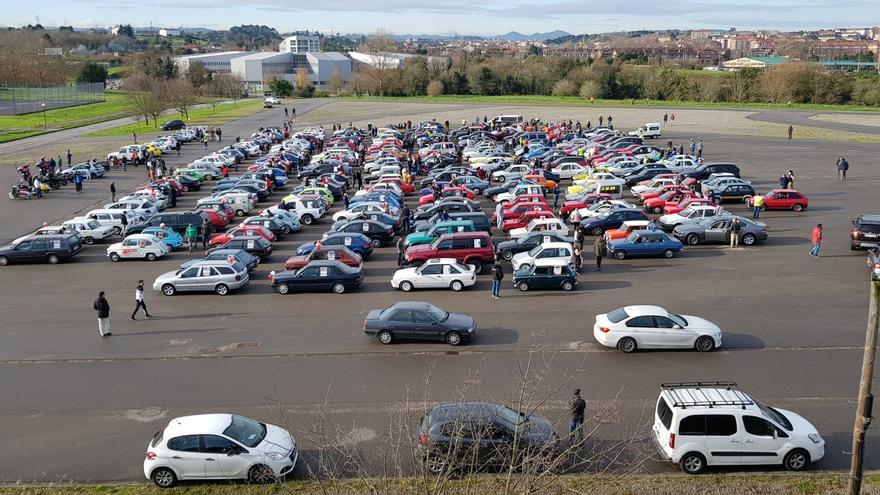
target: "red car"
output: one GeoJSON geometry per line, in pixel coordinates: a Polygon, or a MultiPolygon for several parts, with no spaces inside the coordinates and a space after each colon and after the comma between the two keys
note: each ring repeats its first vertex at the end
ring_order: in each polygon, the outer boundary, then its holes
{"type": "Polygon", "coordinates": [[[387,177],[380,180],[379,183],[388,182],[392,182],[397,184],[404,193],[408,194],[413,192],[415,188],[414,184],[407,183],[402,180],[402,178],[396,177],[387,177]]]}
{"type": "Polygon", "coordinates": [[[212,199],[196,205],[196,210],[203,211],[210,210],[224,214],[228,218],[232,219],[235,215],[235,210],[230,203],[223,199],[212,199]]]}
{"type": "Polygon", "coordinates": [[[695,196],[691,197],[688,197],[684,199],[676,205],[668,205],[664,207],[663,214],[671,214],[678,213],[683,210],[689,206],[694,205],[711,205],[715,206],[715,203],[713,203],[709,200],[702,197],[695,196]]]}
{"type": "Polygon", "coordinates": [[[491,265],[495,258],[494,247],[489,233],[482,231],[460,232],[443,235],[430,244],[422,244],[410,246],[405,253],[405,258],[408,263],[418,265],[424,264],[428,259],[439,258],[454,258],[461,263],[474,265],[476,274],[482,272],[482,267],[491,265]]]}
{"type": "Polygon", "coordinates": [[[547,209],[536,209],[525,211],[518,217],[504,220],[502,224],[502,230],[506,231],[515,228],[522,228],[527,226],[531,220],[539,218],[551,218],[555,216],[549,208],[547,209]]]}
{"type": "Polygon", "coordinates": [[[559,211],[560,217],[567,218],[575,210],[585,208],[601,200],[610,200],[615,199],[610,194],[600,193],[590,193],[583,196],[582,199],[577,200],[565,201],[562,207],[559,211]]]}
{"type": "MultiPolygon", "coordinates": [[[[523,214],[530,211],[543,211],[552,216],[553,214],[548,204],[535,202],[533,203],[529,202],[523,203],[516,203],[510,208],[505,207],[502,211],[502,221],[505,221],[519,218],[523,214]]],[[[492,215],[492,222],[497,225],[497,216],[494,212],[492,215]]]]}
{"type": "Polygon", "coordinates": [[[351,267],[359,267],[363,261],[360,255],[351,251],[348,247],[335,245],[333,246],[322,246],[315,249],[307,255],[299,256],[292,256],[285,261],[285,270],[292,270],[305,267],[310,261],[317,260],[337,260],[351,267]]]}
{"type": "MultiPolygon", "coordinates": [[[[792,210],[798,212],[808,207],[809,203],[807,197],[797,190],[789,189],[774,189],[763,196],[763,209],[768,210],[777,209],[792,210]]],[[[745,198],[750,207],[754,207],[754,203],[752,195],[745,198]]]]}
{"type": "Polygon", "coordinates": [[[231,217],[228,216],[222,211],[210,209],[201,209],[196,211],[201,213],[208,218],[210,224],[215,232],[224,229],[229,223],[231,217]]]}
{"type": "Polygon", "coordinates": [[[681,189],[677,190],[670,190],[657,197],[646,200],[643,206],[646,211],[656,213],[663,213],[666,206],[675,206],[686,198],[696,197],[696,193],[688,189],[681,189]]]}
{"type": "Polygon", "coordinates": [[[261,225],[239,225],[228,230],[224,233],[216,234],[212,236],[209,242],[209,245],[214,246],[223,245],[234,237],[249,236],[258,236],[262,237],[270,242],[274,242],[277,238],[272,232],[261,225]]]}
{"type": "MultiPolygon", "coordinates": [[[[455,186],[442,189],[441,194],[441,198],[454,197],[466,197],[471,200],[475,200],[475,194],[470,190],[462,186],[455,186]]],[[[424,195],[419,198],[419,206],[423,205],[433,203],[435,199],[433,194],[427,194],[429,195],[424,195]]]]}
{"type": "Polygon", "coordinates": [[[639,195],[639,201],[643,203],[651,199],[656,198],[671,191],[684,191],[688,189],[678,184],[669,184],[661,187],[655,190],[643,193],[639,195]]]}

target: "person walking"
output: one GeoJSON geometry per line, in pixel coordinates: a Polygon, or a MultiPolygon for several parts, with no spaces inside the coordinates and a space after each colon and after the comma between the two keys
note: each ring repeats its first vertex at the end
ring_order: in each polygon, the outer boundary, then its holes
{"type": "Polygon", "coordinates": [[[601,116],[599,118],[599,127],[601,127],[603,126],[604,118],[605,117],[601,116]]]}
{"type": "Polygon", "coordinates": [[[175,145],[175,148],[178,156],[180,156],[180,152],[182,145],[180,141],[177,141],[175,145]]]}
{"type": "Polygon", "coordinates": [[[40,199],[42,198],[42,184],[38,176],[36,176],[33,180],[33,188],[37,198],[40,199]]]}
{"type": "Polygon", "coordinates": [[[197,235],[197,230],[195,226],[190,223],[185,231],[185,235],[188,242],[189,252],[193,252],[195,246],[197,235]]]}
{"type": "Polygon", "coordinates": [[[78,173],[74,176],[75,190],[79,193],[81,193],[83,189],[83,179],[84,181],[82,174],[78,173]]]}
{"type": "Polygon", "coordinates": [[[135,131],[132,131],[132,135],[134,144],[137,144],[137,136],[135,131]]]}
{"type": "Polygon", "coordinates": [[[819,258],[819,255],[822,241],[823,227],[820,222],[812,231],[811,235],[811,239],[813,246],[810,252],[810,256],[814,258],[819,258]]]}
{"type": "Polygon", "coordinates": [[[142,309],[146,319],[152,318],[147,309],[144,298],[144,284],[143,280],[139,280],[136,290],[135,296],[136,304],[134,309],[130,317],[130,320],[137,321],[135,317],[137,313],[138,309],[142,309]]]}
{"type": "Polygon", "coordinates": [[[698,142],[697,147],[696,155],[697,159],[701,159],[702,157],[703,149],[704,147],[703,142],[702,140],[698,142]]]}
{"type": "Polygon", "coordinates": [[[578,242],[574,242],[572,250],[572,256],[571,263],[574,268],[575,272],[580,273],[582,266],[582,245],[578,242]]]}
{"type": "Polygon", "coordinates": [[[405,203],[402,208],[401,214],[401,218],[402,230],[405,233],[409,233],[411,229],[411,211],[405,203]]]}
{"type": "Polygon", "coordinates": [[[570,420],[570,434],[573,440],[577,437],[578,443],[583,442],[584,438],[583,428],[587,402],[581,397],[581,390],[577,388],[574,389],[572,398],[569,402],[570,420]]]}
{"type": "Polygon", "coordinates": [[[788,140],[792,140],[793,130],[793,126],[791,125],[789,125],[787,131],[788,136],[788,140]]]}
{"type": "Polygon", "coordinates": [[[406,262],[405,254],[406,248],[405,238],[402,234],[398,239],[396,245],[398,253],[397,266],[399,267],[403,266],[406,262]]]}
{"type": "Polygon", "coordinates": [[[789,170],[786,175],[787,179],[787,186],[786,188],[794,189],[795,187],[795,177],[793,171],[794,170],[789,170]]]}
{"type": "Polygon", "coordinates": [[[202,249],[208,249],[209,243],[209,236],[210,238],[208,219],[204,219],[200,226],[199,231],[200,236],[202,241],[202,249]]]}
{"type": "Polygon", "coordinates": [[[222,129],[218,127],[215,132],[217,139],[218,142],[222,142],[222,129]]]}
{"type": "Polygon", "coordinates": [[[848,161],[843,157],[841,157],[842,161],[842,175],[843,181],[847,181],[847,173],[849,166],[848,161]]]}
{"type": "MultiPolygon", "coordinates": [[[[67,158],[67,165],[70,166],[72,162],[72,154],[70,149],[68,149],[67,152],[66,156],[67,158]]],[[[59,165],[60,167],[60,162],[59,165]]]]}
{"type": "Polygon", "coordinates": [[[558,204],[561,186],[557,185],[553,190],[553,209],[557,208],[558,204]]]}
{"type": "Polygon", "coordinates": [[[596,257],[596,271],[601,271],[601,266],[603,258],[607,255],[607,241],[604,235],[600,235],[594,242],[594,253],[596,257]]]}
{"type": "Polygon", "coordinates": [[[204,148],[208,148],[209,137],[207,133],[206,133],[203,138],[203,144],[204,148]]]}
{"type": "Polygon", "coordinates": [[[115,182],[111,182],[110,186],[109,187],[111,195],[111,202],[115,202],[116,191],[115,182]]]}
{"type": "Polygon", "coordinates": [[[104,291],[100,291],[96,300],[94,301],[93,306],[97,313],[98,325],[99,334],[103,337],[111,336],[109,314],[110,308],[104,291]]]}
{"type": "Polygon", "coordinates": [[[502,203],[498,202],[495,207],[496,225],[497,229],[501,230],[503,222],[504,212],[504,208],[502,203]]]}
{"type": "Polygon", "coordinates": [[[696,141],[692,138],[689,143],[689,147],[690,155],[693,156],[695,152],[696,146],[696,141]]]}
{"type": "Polygon", "coordinates": [[[668,114],[664,114],[663,118],[663,122],[665,126],[668,122],[668,114]]]}
{"type": "Polygon", "coordinates": [[[493,265],[491,270],[492,282],[492,289],[491,287],[492,298],[497,299],[501,299],[501,282],[504,277],[503,268],[500,261],[496,260],[493,265]]]}
{"type": "Polygon", "coordinates": [[[287,107],[284,107],[284,109],[285,117],[289,117],[289,111],[287,107]]]}
{"type": "Polygon", "coordinates": [[[741,228],[741,225],[738,218],[733,218],[733,219],[729,228],[730,248],[737,248],[739,244],[741,228]]]}
{"type": "Polygon", "coordinates": [[[582,218],[582,216],[577,208],[575,208],[570,215],[569,219],[572,224],[575,231],[579,230],[580,225],[582,218]]]}
{"type": "Polygon", "coordinates": [[[761,211],[763,207],[763,203],[764,199],[761,194],[757,193],[753,198],[753,219],[759,219],[761,211]]]}

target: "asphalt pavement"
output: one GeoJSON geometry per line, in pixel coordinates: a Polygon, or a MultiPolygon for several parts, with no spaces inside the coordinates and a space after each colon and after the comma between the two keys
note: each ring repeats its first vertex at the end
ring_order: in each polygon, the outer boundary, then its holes
{"type": "MultiPolygon", "coordinates": [[[[793,169],[811,206],[803,212],[766,212],[761,219],[769,225],[770,239],[764,244],[733,249],[722,246],[691,246],[674,259],[606,260],[602,272],[591,271],[593,256],[588,253],[576,292],[515,292],[507,275],[500,301],[489,298],[489,276],[480,276],[476,286],[461,293],[438,291],[394,292],[389,283],[397,264],[394,248],[382,248],[365,264],[366,283],[353,293],[277,295],[268,284],[268,271],[280,269],[299,244],[316,238],[331,225],[330,218],[279,241],[273,255],[257,269],[250,287],[224,298],[206,293],[166,297],[154,291],[146,295],[153,320],[129,321],[137,279],[151,280],[192,257],[179,251],[160,261],[109,262],[103,244],[89,246],[73,263],[3,267],[0,298],[0,423],[10,449],[0,449],[0,481],[139,481],[146,442],[174,416],[208,412],[236,412],[290,427],[310,464],[325,445],[315,431],[317,424],[334,425],[334,445],[355,449],[371,464],[383,457],[396,424],[414,427],[424,406],[438,400],[485,399],[514,404],[524,364],[547,370],[538,382],[528,385],[530,400],[562,430],[566,427],[565,404],[572,387],[582,388],[598,429],[594,443],[608,443],[634,432],[647,437],[660,382],[729,379],[767,403],[796,411],[814,422],[828,442],[827,455],[815,468],[846,469],[867,312],[868,278],[864,252],[849,251],[849,221],[861,213],[878,213],[880,173],[875,160],[876,145],[704,134],[669,137],[675,140],[704,139],[706,159],[737,163],[759,191],[770,190],[783,170],[793,169]],[[704,316],[724,329],[724,348],[714,353],[648,352],[627,355],[598,346],[591,336],[594,315],[628,304],[658,304],[676,312],[704,316]],[[479,325],[474,343],[454,349],[443,344],[411,343],[383,346],[361,333],[365,313],[401,300],[427,300],[448,310],[473,314],[479,325]],[[99,290],[109,293],[113,337],[99,338],[92,303],[99,290]],[[820,260],[809,258],[809,231],[816,223],[824,223],[826,239],[820,260]],[[837,182],[834,162],[843,154],[851,164],[849,182],[837,182]]],[[[82,196],[65,189],[39,201],[5,201],[0,219],[0,239],[14,238],[46,221],[60,220],[105,201],[110,179],[120,191],[144,181],[144,171],[130,171],[87,183],[82,196]]],[[[224,126],[225,140],[280,121],[278,108],[224,126]]],[[[187,145],[173,167],[205,154],[201,146],[187,145]]],[[[880,469],[880,450],[868,448],[866,468],[880,469]]],[[[179,208],[187,208],[207,191],[181,197],[179,208]]],[[[658,462],[648,462],[644,470],[663,471],[674,469],[658,462]]],[[[742,205],[727,205],[728,209],[746,214],[742,205]]],[[[375,113],[391,119],[377,102],[375,113]]],[[[869,445],[880,440],[872,430],[869,445]]]]}

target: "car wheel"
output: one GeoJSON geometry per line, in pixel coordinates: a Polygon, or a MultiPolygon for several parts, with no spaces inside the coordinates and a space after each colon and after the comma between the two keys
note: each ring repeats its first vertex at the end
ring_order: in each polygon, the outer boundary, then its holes
{"type": "Polygon", "coordinates": [[[574,289],[574,284],[570,281],[564,281],[562,284],[561,288],[565,291],[570,291],[574,289]]]}
{"type": "Polygon", "coordinates": [[[314,222],[314,218],[310,215],[306,214],[301,217],[301,223],[305,224],[306,225],[310,225],[314,222]]]}
{"type": "Polygon", "coordinates": [[[121,235],[122,233],[122,229],[120,228],[122,227],[116,226],[112,228],[113,235],[121,235]]]}
{"type": "Polygon", "coordinates": [[[333,292],[337,294],[341,294],[345,292],[346,289],[344,284],[340,283],[335,283],[332,288],[333,292]]]}
{"type": "Polygon", "coordinates": [[[88,245],[92,245],[94,242],[94,238],[90,237],[91,236],[87,236],[83,238],[83,242],[88,245]]]}
{"type": "Polygon", "coordinates": [[[164,284],[161,289],[163,294],[167,296],[173,296],[176,292],[176,291],[175,287],[171,284],[164,284]]]}
{"type": "Polygon", "coordinates": [[[621,250],[619,251],[615,251],[614,254],[614,258],[620,260],[624,260],[626,257],[626,252],[621,250]]]}
{"type": "Polygon", "coordinates": [[[183,185],[183,191],[186,192],[190,192],[190,187],[185,185],[184,187],[183,185]]]}
{"type": "Polygon", "coordinates": [[[286,225],[283,225],[281,229],[281,233],[284,235],[287,235],[291,233],[291,229],[290,226],[286,225]]]}
{"type": "Polygon", "coordinates": [[[520,282],[517,286],[517,287],[521,292],[525,292],[529,290],[529,287],[527,283],[525,282],[520,282]]]}
{"type": "Polygon", "coordinates": [[[703,352],[709,352],[715,349],[715,344],[714,340],[710,337],[706,336],[702,336],[696,340],[695,347],[698,351],[703,352]]]}
{"type": "Polygon", "coordinates": [[[412,291],[414,287],[412,283],[408,281],[404,281],[399,284],[400,291],[401,290],[404,292],[408,292],[412,291]]]}
{"type": "Polygon", "coordinates": [[[510,250],[505,250],[501,252],[501,256],[504,260],[508,261],[512,260],[513,254],[510,250]]]}
{"type": "Polygon", "coordinates": [[[742,239],[743,244],[746,245],[752,245],[755,243],[756,239],[754,235],[752,234],[745,234],[742,239]]]}
{"type": "Polygon", "coordinates": [[[215,288],[215,292],[217,295],[224,296],[228,294],[229,290],[228,286],[224,284],[218,284],[215,288]]]}
{"type": "Polygon", "coordinates": [[[276,292],[280,294],[288,294],[290,289],[288,284],[286,283],[278,283],[276,287],[276,292]]]}
{"type": "Polygon", "coordinates": [[[460,333],[456,331],[451,331],[446,334],[445,339],[446,343],[452,346],[456,346],[460,345],[462,341],[462,337],[460,333]]]}
{"type": "Polygon", "coordinates": [[[663,256],[666,258],[673,258],[675,254],[674,250],[668,249],[663,252],[663,256]]]}
{"type": "Polygon", "coordinates": [[[625,353],[631,353],[636,351],[638,347],[637,343],[635,339],[630,337],[625,337],[619,341],[617,346],[619,350],[625,353]]]}
{"type": "Polygon", "coordinates": [[[694,233],[687,235],[685,240],[688,245],[696,245],[698,244],[700,240],[699,235],[698,235],[694,233]]]}
{"type": "Polygon", "coordinates": [[[603,235],[604,231],[602,227],[596,227],[592,229],[592,234],[598,236],[603,235]]]}
{"type": "Polygon", "coordinates": [[[796,212],[800,212],[804,209],[803,205],[799,204],[794,204],[792,208],[792,210],[796,212]]]}
{"type": "Polygon", "coordinates": [[[147,253],[145,257],[147,261],[155,261],[156,259],[156,255],[153,253],[147,253]]]}
{"type": "Polygon", "coordinates": [[[47,261],[48,263],[53,265],[58,263],[59,261],[59,257],[55,254],[49,254],[47,257],[47,261]]]}
{"type": "Polygon", "coordinates": [[[377,334],[377,338],[382,345],[387,345],[392,343],[394,338],[392,333],[388,330],[382,330],[377,334]]]}
{"type": "Polygon", "coordinates": [[[467,260],[466,259],[465,264],[469,264],[474,266],[474,273],[477,274],[481,274],[483,271],[483,265],[480,261],[476,260],[467,260]]]}
{"type": "Polygon", "coordinates": [[[7,265],[9,261],[7,257],[5,256],[0,256],[0,266],[5,266],[7,265]]]}
{"type": "Polygon", "coordinates": [[[240,210],[236,210],[235,215],[241,217],[245,215],[245,212],[243,210],[239,209],[240,210]]]}
{"type": "Polygon", "coordinates": [[[450,289],[455,292],[457,292],[461,291],[464,287],[463,283],[462,282],[458,280],[453,280],[450,285],[450,289]]]}
{"type": "Polygon", "coordinates": [[[688,474],[694,475],[699,474],[705,469],[706,465],[705,457],[701,454],[694,452],[690,452],[681,458],[680,464],[683,470],[688,474]]]}
{"type": "Polygon", "coordinates": [[[116,262],[120,261],[120,257],[117,253],[113,252],[115,253],[111,253],[110,256],[111,261],[116,262]]]}
{"type": "Polygon", "coordinates": [[[802,471],[810,462],[809,454],[804,449],[795,449],[786,454],[783,461],[783,465],[787,471],[802,471]]]}
{"type": "Polygon", "coordinates": [[[151,478],[154,483],[161,488],[171,488],[177,484],[177,476],[171,469],[162,467],[153,471],[151,478]]]}
{"type": "Polygon", "coordinates": [[[655,207],[653,210],[653,211],[655,214],[659,214],[663,212],[663,208],[661,207],[655,207]]]}
{"type": "Polygon", "coordinates": [[[373,248],[379,248],[381,245],[381,241],[378,239],[372,239],[371,242],[371,246],[372,244],[373,248]]]}
{"type": "Polygon", "coordinates": [[[212,175],[208,174],[204,176],[206,181],[210,181],[214,179],[214,177],[212,175]]]}
{"type": "Polygon", "coordinates": [[[272,470],[269,466],[263,464],[259,464],[252,467],[248,472],[248,482],[256,484],[266,484],[276,482],[277,478],[272,470]]]}
{"type": "Polygon", "coordinates": [[[527,263],[523,263],[525,264],[520,265],[519,270],[527,270],[531,268],[531,265],[527,263]]]}
{"type": "Polygon", "coordinates": [[[472,190],[475,196],[476,196],[480,195],[481,191],[479,188],[475,188],[472,190]]]}
{"type": "Polygon", "coordinates": [[[427,456],[423,461],[426,469],[433,474],[440,474],[444,472],[447,468],[447,461],[446,457],[438,453],[431,452],[427,456]]]}

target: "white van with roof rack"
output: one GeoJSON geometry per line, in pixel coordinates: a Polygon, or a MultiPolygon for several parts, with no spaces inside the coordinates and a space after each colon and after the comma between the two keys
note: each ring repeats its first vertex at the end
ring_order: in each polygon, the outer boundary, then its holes
{"type": "Polygon", "coordinates": [[[653,437],[663,458],[680,465],[687,474],[699,474],[709,466],[726,465],[781,465],[789,471],[800,471],[813,462],[820,460],[825,455],[825,441],[809,421],[793,412],[774,408],[763,404],[738,388],[734,382],[692,382],[662,384],[655,411],[653,437]]]}

